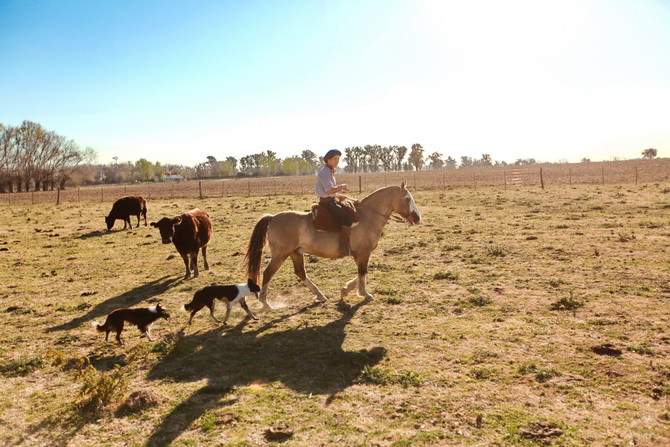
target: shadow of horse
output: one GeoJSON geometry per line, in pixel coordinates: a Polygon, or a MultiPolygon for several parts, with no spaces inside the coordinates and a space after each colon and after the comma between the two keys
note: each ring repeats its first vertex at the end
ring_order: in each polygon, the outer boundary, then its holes
{"type": "Polygon", "coordinates": [[[159,279],[147,283],[99,303],[85,314],[70,321],[48,329],[45,331],[48,333],[57,331],[74,329],[83,323],[95,318],[106,316],[113,310],[124,307],[131,307],[154,296],[159,295],[165,292],[175,285],[175,283],[181,281],[181,277],[171,277],[166,275],[159,279]]]}
{"type": "Polygon", "coordinates": [[[340,305],[341,318],[319,327],[304,326],[275,332],[271,330],[280,322],[292,316],[288,315],[274,320],[257,329],[243,332],[247,319],[223,334],[222,327],[182,338],[171,355],[151,370],[148,375],[149,380],[169,379],[174,382],[190,382],[207,379],[208,383],[174,408],[154,430],[146,445],[151,447],[169,445],[197,419],[211,408],[233,405],[238,400],[231,394],[238,386],[245,386],[255,382],[265,383],[278,381],[300,394],[329,395],[329,401],[338,393],[352,385],[366,366],[374,366],[385,356],[386,350],[382,347],[346,352],[342,347],[345,337],[345,328],[363,303],[352,307],[340,305]]]}

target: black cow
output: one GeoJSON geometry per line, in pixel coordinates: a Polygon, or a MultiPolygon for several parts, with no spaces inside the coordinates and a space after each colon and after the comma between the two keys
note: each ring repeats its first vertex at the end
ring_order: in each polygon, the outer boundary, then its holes
{"type": "Polygon", "coordinates": [[[204,266],[205,270],[209,270],[206,254],[207,245],[211,239],[212,235],[212,226],[211,221],[207,213],[198,209],[195,209],[188,212],[175,216],[171,218],[165,217],[157,222],[151,222],[151,226],[159,228],[163,244],[173,243],[183,259],[186,267],[185,279],[190,278],[190,271],[194,270],[194,277],[199,276],[197,264],[198,251],[201,249],[204,262],[204,266]]]}
{"type": "Polygon", "coordinates": [[[132,230],[132,225],[130,220],[130,216],[137,216],[137,227],[140,223],[140,216],[144,216],[144,224],[147,225],[147,202],[142,196],[127,196],[116,201],[113,205],[111,212],[105,218],[107,229],[110,230],[114,227],[115,220],[120,219],[124,220],[124,228],[125,230],[129,225],[132,230]]]}

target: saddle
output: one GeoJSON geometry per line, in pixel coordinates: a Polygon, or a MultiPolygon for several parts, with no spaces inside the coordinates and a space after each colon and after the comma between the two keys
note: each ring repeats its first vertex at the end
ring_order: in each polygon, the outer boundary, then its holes
{"type": "MultiPolygon", "coordinates": [[[[312,221],[316,231],[329,232],[340,232],[341,224],[336,220],[331,212],[326,207],[314,202],[311,207],[312,221]]],[[[356,205],[360,201],[347,197],[342,198],[344,199],[340,199],[340,205],[352,215],[354,223],[359,222],[359,217],[356,209],[356,205]]]]}

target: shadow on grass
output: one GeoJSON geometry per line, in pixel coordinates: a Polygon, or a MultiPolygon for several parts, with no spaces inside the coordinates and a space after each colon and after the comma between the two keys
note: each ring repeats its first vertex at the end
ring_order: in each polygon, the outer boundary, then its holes
{"type": "Polygon", "coordinates": [[[182,280],[182,277],[171,277],[166,275],[159,279],[144,284],[115,297],[110,298],[98,304],[92,308],[85,314],[70,321],[54,327],[46,329],[47,333],[64,330],[68,330],[73,329],[94,318],[104,317],[112,311],[119,308],[131,307],[141,302],[163,293],[182,280]]]}
{"type": "Polygon", "coordinates": [[[99,230],[95,230],[87,233],[76,236],[79,239],[87,239],[95,237],[100,237],[105,235],[109,233],[99,230]]]}
{"type": "MultiPolygon", "coordinates": [[[[363,303],[351,307],[342,304],[337,308],[342,314],[340,318],[323,326],[313,327],[304,325],[291,329],[273,332],[273,327],[293,315],[281,317],[250,331],[243,331],[246,320],[226,332],[220,327],[207,332],[188,335],[181,339],[172,354],[148,373],[148,380],[169,380],[175,382],[190,382],[207,379],[209,383],[174,408],[153,432],[146,445],[152,447],[169,445],[198,418],[212,408],[232,405],[237,401],[231,398],[223,399],[238,386],[245,386],[255,382],[265,383],[278,381],[298,393],[308,394],[334,395],[352,385],[365,367],[375,365],[385,356],[386,350],[382,347],[375,347],[369,350],[345,351],[342,347],[345,336],[345,328],[363,303]]],[[[311,306],[300,311],[307,311],[311,306]]]]}

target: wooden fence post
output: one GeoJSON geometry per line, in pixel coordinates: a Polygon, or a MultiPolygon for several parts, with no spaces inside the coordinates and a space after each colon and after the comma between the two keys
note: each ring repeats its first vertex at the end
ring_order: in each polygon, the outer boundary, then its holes
{"type": "Polygon", "coordinates": [[[251,193],[251,183],[249,179],[248,182],[248,192],[247,196],[250,197],[251,193]]]}
{"type": "Polygon", "coordinates": [[[569,184],[571,187],[572,183],[572,178],[571,171],[571,167],[569,167],[569,184]]]}
{"type": "Polygon", "coordinates": [[[637,186],[638,182],[638,168],[636,164],[635,169],[635,183],[637,186]]]}
{"type": "Polygon", "coordinates": [[[199,180],[199,193],[200,199],[203,199],[202,188],[202,182],[203,181],[199,180]]]}
{"type": "Polygon", "coordinates": [[[362,176],[359,175],[359,194],[362,194],[362,176]]]}
{"type": "Polygon", "coordinates": [[[543,169],[541,166],[540,171],[541,188],[544,190],[545,189],[543,175],[543,169]]]}
{"type": "Polygon", "coordinates": [[[104,189],[101,185],[101,202],[104,202],[104,189]]]}
{"type": "Polygon", "coordinates": [[[603,187],[605,184],[605,176],[604,171],[605,173],[604,166],[602,166],[601,171],[602,183],[603,187]]]}
{"type": "Polygon", "coordinates": [[[56,205],[60,205],[60,187],[58,187],[57,190],[57,200],[56,205]]]}

